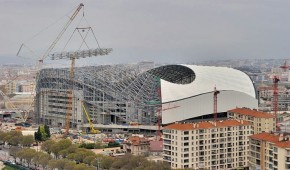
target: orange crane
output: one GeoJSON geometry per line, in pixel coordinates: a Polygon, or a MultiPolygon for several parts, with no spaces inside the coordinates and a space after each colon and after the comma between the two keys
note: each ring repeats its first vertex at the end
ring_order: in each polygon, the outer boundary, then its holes
{"type": "Polygon", "coordinates": [[[216,122],[217,119],[217,95],[221,92],[217,90],[215,86],[214,88],[214,94],[213,92],[214,96],[213,94],[214,106],[214,118],[216,122]]]}
{"type": "Polygon", "coordinates": [[[284,65],[280,66],[280,69],[281,67],[284,71],[285,73],[288,69],[289,71],[290,66],[288,64],[287,60],[285,60],[284,65]]]}
{"type": "Polygon", "coordinates": [[[278,127],[277,113],[278,109],[278,82],[281,80],[276,76],[274,76],[273,79],[273,109],[276,120],[276,127],[278,127]]]}

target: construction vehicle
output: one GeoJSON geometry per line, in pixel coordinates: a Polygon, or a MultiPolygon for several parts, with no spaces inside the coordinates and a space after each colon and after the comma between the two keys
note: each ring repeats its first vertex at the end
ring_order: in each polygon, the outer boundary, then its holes
{"type": "Polygon", "coordinates": [[[82,103],[82,107],[84,111],[85,114],[90,126],[90,133],[95,134],[101,133],[99,132],[101,131],[94,129],[93,124],[88,113],[87,112],[83,101],[82,103]]]}

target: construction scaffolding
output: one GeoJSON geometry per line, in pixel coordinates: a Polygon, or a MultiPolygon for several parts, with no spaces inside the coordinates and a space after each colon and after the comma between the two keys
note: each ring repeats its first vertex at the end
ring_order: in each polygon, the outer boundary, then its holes
{"type": "Polygon", "coordinates": [[[71,109],[72,113],[70,122],[72,129],[87,123],[81,108],[81,101],[85,101],[88,112],[91,119],[94,124],[129,124],[133,122],[144,125],[151,125],[157,123],[157,110],[160,104],[155,107],[147,104],[150,102],[162,103],[161,97],[157,92],[160,87],[160,78],[175,83],[184,84],[193,81],[195,76],[194,74],[187,74],[188,70],[184,67],[175,65],[156,68],[143,72],[136,63],[131,65],[112,65],[84,67],[75,68],[75,75],[73,83],[70,79],[69,69],[65,68],[61,69],[42,69],[37,77],[36,92],[36,110],[38,122],[58,126],[64,126],[66,110],[71,109]],[[69,103],[67,91],[69,88],[74,90],[73,102],[69,103]]]}

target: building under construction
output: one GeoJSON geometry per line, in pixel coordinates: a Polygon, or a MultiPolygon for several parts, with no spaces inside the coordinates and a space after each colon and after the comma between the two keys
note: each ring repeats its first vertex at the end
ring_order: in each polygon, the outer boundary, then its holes
{"type": "Polygon", "coordinates": [[[187,76],[180,77],[180,75],[186,75],[186,71],[191,71],[188,69],[180,69],[181,67],[172,65],[171,67],[160,67],[146,71],[142,68],[148,69],[148,64],[154,65],[151,63],[146,63],[145,65],[141,64],[131,65],[125,65],[86,67],[76,68],[73,83],[70,79],[69,69],[42,69],[37,77],[36,96],[36,107],[37,119],[40,123],[44,123],[49,125],[61,127],[65,125],[65,120],[68,109],[72,109],[71,122],[71,127],[75,128],[80,126],[87,122],[86,118],[83,114],[82,105],[83,103],[91,119],[94,124],[128,124],[133,123],[145,125],[151,125],[157,122],[156,112],[161,103],[160,86],[160,78],[166,79],[170,81],[180,82],[193,81],[192,73],[187,76]],[[74,95],[73,99],[69,101],[68,89],[72,88],[74,95]],[[72,100],[72,104],[67,103],[72,100]],[[72,106],[72,108],[67,107],[72,106]]]}
{"type": "Polygon", "coordinates": [[[234,69],[222,67],[199,66],[187,65],[167,65],[153,68],[154,64],[149,62],[130,65],[108,65],[102,66],[80,67],[75,69],[75,75],[73,80],[70,79],[70,73],[69,69],[45,69],[41,70],[37,77],[36,88],[36,110],[38,122],[54,126],[65,127],[68,110],[70,110],[70,123],[72,128],[80,128],[87,125],[88,120],[81,105],[84,105],[95,127],[112,126],[137,125],[156,125],[158,121],[158,112],[162,110],[162,123],[167,124],[213,113],[212,105],[213,101],[214,85],[220,92],[217,103],[218,105],[217,112],[223,112],[236,107],[240,107],[257,108],[257,101],[254,86],[250,78],[244,73],[234,69]],[[225,77],[230,71],[233,75],[225,77]]]}

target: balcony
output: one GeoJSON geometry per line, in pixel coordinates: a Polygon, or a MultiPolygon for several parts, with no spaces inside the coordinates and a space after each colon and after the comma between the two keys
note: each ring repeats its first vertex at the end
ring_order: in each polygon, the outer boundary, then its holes
{"type": "Polygon", "coordinates": [[[171,152],[169,151],[164,151],[164,153],[163,151],[164,155],[171,155],[171,152]]]}
{"type": "Polygon", "coordinates": [[[199,159],[200,163],[202,161],[204,161],[204,157],[200,157],[199,159]]]}
{"type": "Polygon", "coordinates": [[[164,160],[168,162],[169,161],[171,161],[171,157],[169,156],[164,156],[163,159],[164,160]]]}
{"type": "Polygon", "coordinates": [[[172,145],[171,144],[171,140],[168,140],[164,139],[163,143],[166,144],[172,145]]]}

